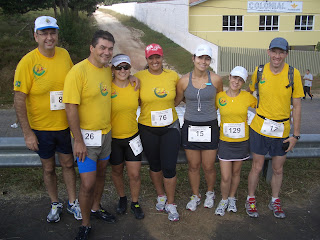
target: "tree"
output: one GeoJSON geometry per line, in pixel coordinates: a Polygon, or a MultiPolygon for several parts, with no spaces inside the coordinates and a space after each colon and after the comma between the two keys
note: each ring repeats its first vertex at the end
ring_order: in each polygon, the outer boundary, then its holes
{"type": "Polygon", "coordinates": [[[0,6],[2,9],[4,14],[22,14],[26,13],[30,11],[35,11],[39,10],[48,9],[54,6],[54,0],[14,0],[10,1],[4,0],[0,0],[0,6]]]}
{"type": "Polygon", "coordinates": [[[320,51],[320,42],[318,42],[315,48],[316,51],[320,51]]]}

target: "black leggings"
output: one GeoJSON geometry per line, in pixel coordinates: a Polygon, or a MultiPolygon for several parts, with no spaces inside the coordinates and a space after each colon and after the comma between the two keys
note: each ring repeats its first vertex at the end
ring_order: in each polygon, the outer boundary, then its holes
{"type": "Polygon", "coordinates": [[[150,170],[154,172],[158,172],[162,171],[164,178],[172,178],[176,176],[176,169],[177,159],[180,147],[180,132],[178,128],[164,127],[151,127],[139,124],[140,135],[145,154],[150,166],[150,170]]]}
{"type": "Polygon", "coordinates": [[[306,94],[307,92],[311,99],[312,97],[312,95],[310,91],[311,91],[311,87],[307,86],[304,86],[304,95],[305,93],[304,99],[306,96],[306,94]]]}

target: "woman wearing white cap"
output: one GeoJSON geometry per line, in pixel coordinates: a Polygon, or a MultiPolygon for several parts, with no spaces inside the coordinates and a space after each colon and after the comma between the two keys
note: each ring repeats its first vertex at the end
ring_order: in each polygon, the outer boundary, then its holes
{"type": "Polygon", "coordinates": [[[240,174],[242,161],[249,159],[249,127],[247,121],[247,112],[249,107],[255,108],[257,102],[256,98],[252,96],[249,92],[240,90],[246,81],[248,76],[247,70],[243,67],[237,65],[231,72],[229,76],[229,87],[226,91],[218,93],[216,99],[216,105],[219,110],[221,118],[220,129],[220,137],[218,155],[220,161],[221,175],[221,189],[222,199],[215,211],[215,214],[223,216],[225,214],[225,210],[235,212],[237,211],[235,195],[240,181],[240,174]]]}
{"type": "Polygon", "coordinates": [[[175,109],[174,102],[176,94],[176,85],[179,79],[178,74],[172,70],[164,69],[162,65],[163,59],[163,51],[160,45],[156,44],[151,44],[146,47],[145,52],[148,68],[134,75],[140,79],[140,89],[141,111],[138,122],[140,134],[144,151],[150,166],[150,175],[158,195],[156,207],[157,211],[167,211],[169,221],[179,221],[179,215],[177,211],[177,206],[174,202],[175,191],[177,179],[176,174],[176,167],[177,159],[180,147],[180,132],[178,116],[175,109]]]}
{"type": "Polygon", "coordinates": [[[192,59],[194,64],[194,70],[187,74],[180,79],[177,88],[177,94],[175,104],[178,105],[185,96],[186,104],[186,109],[184,117],[184,124],[182,128],[182,145],[185,150],[188,161],[189,168],[188,172],[192,193],[191,199],[185,208],[194,212],[201,201],[201,195],[199,191],[200,179],[200,169],[201,165],[204,172],[207,185],[206,197],[204,204],[204,208],[213,208],[215,196],[214,188],[216,177],[215,163],[219,139],[219,133],[215,103],[216,92],[217,93],[223,90],[222,78],[213,72],[208,71],[212,58],[212,50],[210,46],[203,44],[198,46],[192,59]]]}
{"type": "Polygon", "coordinates": [[[131,209],[136,219],[144,219],[144,214],[138,202],[141,182],[140,178],[141,158],[142,147],[138,129],[138,125],[136,119],[136,114],[139,103],[139,90],[135,91],[133,86],[129,83],[131,64],[130,58],[126,55],[122,54],[118,54],[112,58],[112,69],[113,77],[111,97],[112,103],[111,121],[112,129],[112,154],[111,152],[110,162],[112,166],[112,178],[117,191],[120,197],[116,211],[119,214],[124,214],[127,209],[127,198],[125,195],[123,177],[124,160],[125,160],[130,183],[131,197],[131,209]]]}

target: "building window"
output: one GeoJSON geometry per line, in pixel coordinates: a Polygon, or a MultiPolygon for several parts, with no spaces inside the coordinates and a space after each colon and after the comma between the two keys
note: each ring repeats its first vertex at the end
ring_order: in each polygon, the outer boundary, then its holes
{"type": "Polygon", "coordinates": [[[232,15],[230,16],[223,16],[223,26],[222,30],[225,31],[242,31],[243,29],[243,16],[236,16],[232,15]]]}
{"type": "Polygon", "coordinates": [[[279,29],[279,16],[274,16],[268,15],[266,16],[260,16],[259,31],[278,31],[279,29]]]}
{"type": "Polygon", "coordinates": [[[295,19],[295,30],[304,30],[309,31],[313,30],[313,16],[303,15],[297,15],[295,19]]]}

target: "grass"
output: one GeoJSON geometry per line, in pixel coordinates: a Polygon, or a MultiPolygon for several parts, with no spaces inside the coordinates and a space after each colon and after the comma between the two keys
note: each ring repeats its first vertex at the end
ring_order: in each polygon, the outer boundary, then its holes
{"type": "MultiPolygon", "coordinates": [[[[284,168],[284,179],[280,194],[283,201],[288,201],[301,198],[303,195],[305,200],[312,194],[314,189],[318,189],[320,185],[320,163],[319,159],[288,159],[284,168]]],[[[38,196],[47,196],[42,177],[42,168],[13,168],[3,169],[0,169],[0,193],[4,199],[10,200],[19,196],[22,198],[28,198],[38,196]]],[[[191,195],[191,190],[188,178],[188,168],[187,164],[177,164],[177,177],[178,179],[176,193],[176,201],[184,204],[191,195]]],[[[141,172],[141,179],[142,183],[141,190],[141,198],[148,200],[155,198],[155,190],[149,176],[148,166],[143,166],[141,172]]],[[[247,182],[248,176],[251,166],[252,161],[247,161],[243,163],[241,179],[236,198],[241,202],[245,201],[247,194],[247,182]]],[[[271,187],[261,176],[257,189],[256,194],[261,204],[266,204],[270,200],[271,192],[271,187]]],[[[107,175],[105,187],[105,194],[115,201],[118,199],[115,189],[111,180],[111,169],[108,165],[107,171],[107,175]]],[[[59,189],[59,194],[62,199],[67,197],[62,175],[61,168],[57,168],[57,172],[59,189]]],[[[217,174],[217,180],[215,185],[215,189],[217,200],[220,200],[220,180],[221,178],[219,164],[216,162],[217,174]]],[[[206,191],[206,185],[202,172],[201,174],[200,191],[203,195],[206,191]]],[[[125,183],[127,196],[130,196],[128,179],[125,172],[125,183]]],[[[79,186],[79,175],[77,172],[77,182],[79,186]]]]}
{"type": "Polygon", "coordinates": [[[138,21],[136,18],[120,14],[111,10],[105,9],[98,9],[102,12],[107,13],[117,18],[123,25],[137,29],[138,29],[144,32],[143,36],[141,38],[142,42],[146,45],[153,43],[157,43],[163,48],[165,61],[170,65],[173,66],[176,71],[181,74],[185,74],[189,72],[193,69],[192,54],[172,41],[162,34],[151,29],[143,23],[138,21]]]}
{"type": "MultiPolygon", "coordinates": [[[[54,16],[53,10],[46,10],[42,11],[34,11],[21,15],[4,15],[0,13],[0,50],[2,53],[0,60],[0,104],[13,104],[13,86],[14,72],[18,63],[24,55],[36,48],[37,44],[33,38],[34,26],[34,21],[38,16],[45,15],[54,16]]],[[[69,52],[74,63],[77,63],[87,57],[89,53],[89,46],[93,32],[96,30],[92,17],[88,17],[82,13],[78,19],[58,17],[58,24],[60,28],[59,46],[66,48],[69,52]]]]}

